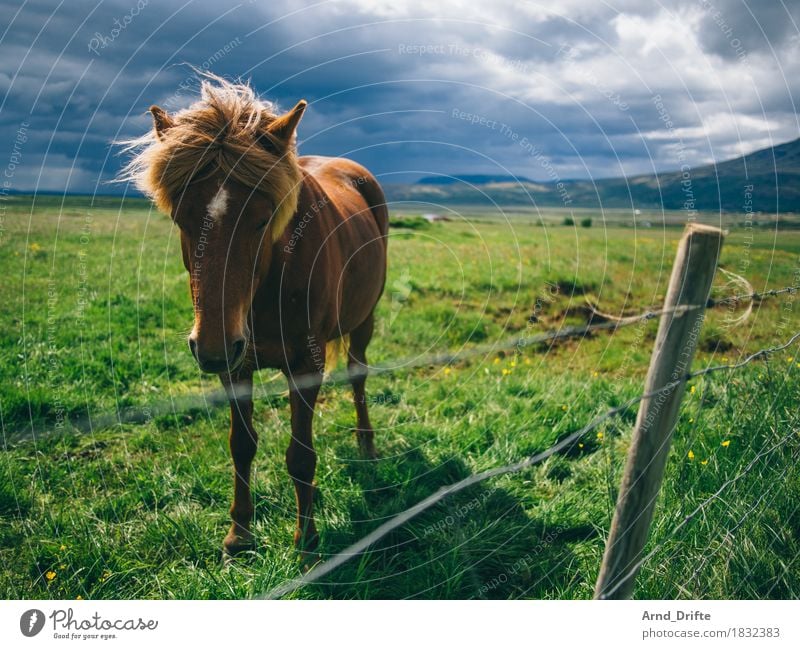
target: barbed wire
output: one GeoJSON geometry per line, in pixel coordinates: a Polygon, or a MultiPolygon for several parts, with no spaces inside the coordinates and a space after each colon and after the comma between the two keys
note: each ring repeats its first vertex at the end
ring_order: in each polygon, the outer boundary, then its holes
{"type": "MultiPolygon", "coordinates": [[[[502,342],[476,346],[454,352],[441,352],[436,354],[411,356],[354,370],[338,370],[327,375],[313,374],[292,377],[292,383],[298,389],[320,385],[331,387],[348,384],[355,378],[363,376],[378,376],[425,367],[445,366],[479,357],[511,350],[521,350],[563,340],[586,337],[598,331],[611,331],[656,319],[664,315],[680,315],[694,310],[740,304],[747,301],[761,301],[784,294],[793,294],[800,291],[800,286],[788,286],[761,292],[750,292],[719,299],[710,298],[705,305],[684,305],[663,309],[651,309],[636,315],[618,317],[596,312],[606,321],[593,323],[591,315],[587,325],[567,327],[534,335],[518,337],[502,342]]],[[[146,423],[155,417],[198,409],[213,409],[228,404],[231,395],[224,389],[214,389],[199,395],[186,396],[96,415],[87,415],[69,422],[70,429],[77,432],[89,432],[115,425],[146,423]]],[[[260,390],[233,386],[232,390],[237,397],[261,400],[285,396],[289,392],[286,387],[260,390]]],[[[36,430],[32,421],[30,425],[15,432],[3,432],[7,442],[19,442],[33,439],[48,432],[47,427],[36,430]]]]}
{"type": "MultiPolygon", "coordinates": [[[[745,516],[741,519],[738,524],[726,532],[726,537],[729,532],[735,531],[737,527],[741,525],[748,515],[757,508],[763,497],[766,493],[766,490],[759,499],[749,509],[745,516]]],[[[550,574],[562,564],[558,563],[552,568],[542,577],[527,588],[520,596],[520,597],[524,598],[528,592],[534,588],[541,580],[550,574]]],[[[705,552],[703,555],[703,560],[689,579],[683,583],[687,583],[695,578],[700,572],[704,564],[710,556],[710,552],[705,552]]],[[[676,535],[678,529],[676,528],[668,538],[667,540],[660,543],[661,548],[676,535]]],[[[684,594],[683,596],[691,597],[693,596],[683,589],[683,585],[676,583],[676,587],[680,589],[684,594]]],[[[665,559],[666,563],[673,561],[678,551],[677,551],[665,559]]],[[[762,421],[757,426],[755,430],[757,431],[766,423],[762,421]]],[[[800,421],[800,418],[795,418],[792,424],[793,428],[797,422],[800,421]]],[[[782,473],[781,475],[785,475],[788,470],[788,466],[782,473]]],[[[766,365],[767,371],[769,373],[769,365],[766,365]]],[[[751,398],[756,398],[755,395],[751,395],[751,398]]],[[[779,481],[781,476],[777,477],[779,481]]],[[[800,453],[800,448],[797,449],[800,453]]],[[[800,509],[799,505],[797,509],[800,509]]]]}
{"type": "Polygon", "coordinates": [[[641,567],[645,563],[651,558],[686,525],[700,513],[704,511],[707,506],[719,498],[726,489],[751,472],[760,459],[781,448],[798,432],[793,428],[788,434],[770,448],[757,453],[744,469],[740,473],[724,482],[718,489],[702,502],[691,512],[684,517],[679,524],[675,526],[666,539],[658,544],[649,552],[641,558],[625,573],[619,577],[613,586],[603,593],[603,598],[609,598],[629,579],[635,575],[641,567]]]}
{"type": "Polygon", "coordinates": [[[788,286],[783,288],[770,290],[762,292],[756,292],[728,297],[728,298],[717,299],[709,298],[706,305],[708,309],[723,305],[740,303],[744,301],[761,301],[767,298],[789,293],[792,294],[800,290],[800,286],[788,286]]]}
{"type": "Polygon", "coordinates": [[[483,471],[441,488],[426,498],[387,521],[355,543],[326,561],[314,567],[302,577],[279,586],[258,598],[272,599],[279,598],[296,590],[301,587],[315,582],[361,553],[395,529],[403,525],[445,498],[491,478],[518,472],[538,464],[567,447],[571,445],[609,419],[627,410],[632,406],[641,401],[669,391],[690,380],[717,372],[737,370],[756,360],[787,349],[800,338],[800,330],[784,344],[759,350],[737,363],[712,366],[693,372],[688,373],[656,390],[636,396],[598,416],[579,430],[569,435],[547,449],[511,464],[483,471]]]}

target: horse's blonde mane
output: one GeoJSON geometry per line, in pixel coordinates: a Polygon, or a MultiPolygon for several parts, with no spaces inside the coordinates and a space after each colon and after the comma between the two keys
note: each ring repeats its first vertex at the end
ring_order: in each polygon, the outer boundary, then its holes
{"type": "Polygon", "coordinates": [[[174,125],[159,133],[154,129],[142,137],[123,142],[126,151],[134,155],[122,171],[119,180],[131,182],[153,200],[159,209],[169,214],[189,183],[219,169],[229,178],[273,199],[274,214],[269,227],[273,242],[283,233],[297,207],[301,176],[293,140],[286,149],[278,146],[273,154],[264,144],[276,144],[266,128],[277,118],[274,105],[259,99],[249,85],[229,82],[212,74],[201,80],[201,100],[170,117],[174,125]]]}

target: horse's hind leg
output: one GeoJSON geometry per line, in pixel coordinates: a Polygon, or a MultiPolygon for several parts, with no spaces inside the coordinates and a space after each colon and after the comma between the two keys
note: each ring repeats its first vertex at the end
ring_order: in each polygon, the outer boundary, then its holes
{"type": "Polygon", "coordinates": [[[374,433],[369,418],[365,390],[367,371],[366,349],[372,337],[374,325],[374,314],[370,314],[366,320],[350,333],[350,343],[348,353],[348,372],[353,391],[354,402],[357,416],[357,425],[356,434],[361,454],[366,458],[375,459],[377,454],[374,442],[374,433]]]}

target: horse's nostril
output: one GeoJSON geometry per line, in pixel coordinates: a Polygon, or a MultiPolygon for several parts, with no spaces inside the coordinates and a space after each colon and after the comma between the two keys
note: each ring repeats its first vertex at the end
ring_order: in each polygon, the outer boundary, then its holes
{"type": "Polygon", "coordinates": [[[195,359],[198,360],[197,346],[197,342],[194,338],[190,337],[188,340],[188,344],[192,354],[195,359]]]}
{"type": "Polygon", "coordinates": [[[234,364],[238,362],[244,352],[245,346],[245,341],[243,338],[235,341],[233,344],[231,360],[231,363],[234,364]]]}

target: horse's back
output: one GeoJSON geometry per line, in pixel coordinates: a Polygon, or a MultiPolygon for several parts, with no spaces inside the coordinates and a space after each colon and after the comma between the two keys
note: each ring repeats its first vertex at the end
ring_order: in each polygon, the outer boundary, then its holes
{"type": "MultiPolygon", "coordinates": [[[[301,203],[304,196],[318,205],[322,223],[318,225],[331,266],[327,270],[328,277],[336,283],[336,321],[331,333],[338,334],[348,332],[359,325],[370,315],[383,291],[386,274],[387,256],[388,212],[383,191],[374,176],[358,163],[342,158],[308,156],[299,158],[300,167],[312,179],[306,181],[307,188],[314,190],[308,193],[301,191],[301,203]]],[[[310,206],[299,205],[298,213],[310,206]]]]}
{"type": "Polygon", "coordinates": [[[299,158],[299,165],[318,182],[330,201],[334,202],[339,209],[349,217],[364,218],[371,217],[377,226],[384,243],[388,230],[388,211],[383,191],[374,176],[363,166],[349,159],[318,156],[306,156],[299,158]],[[368,209],[364,210],[364,203],[368,209]]]}

